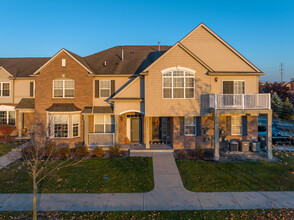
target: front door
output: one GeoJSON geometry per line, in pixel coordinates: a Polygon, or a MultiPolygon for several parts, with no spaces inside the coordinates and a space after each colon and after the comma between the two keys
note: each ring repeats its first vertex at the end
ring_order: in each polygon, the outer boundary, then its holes
{"type": "Polygon", "coordinates": [[[135,118],[131,118],[131,142],[141,142],[141,118],[139,117],[133,117],[135,118]]]}
{"type": "Polygon", "coordinates": [[[161,121],[159,117],[153,117],[152,120],[152,140],[160,140],[162,135],[161,134],[161,121]]]}

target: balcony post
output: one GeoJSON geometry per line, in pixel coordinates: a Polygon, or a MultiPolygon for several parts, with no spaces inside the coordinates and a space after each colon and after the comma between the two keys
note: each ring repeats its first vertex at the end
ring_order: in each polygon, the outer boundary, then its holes
{"type": "Polygon", "coordinates": [[[214,160],[219,160],[220,155],[219,154],[219,115],[215,110],[214,117],[214,160]]]}
{"type": "Polygon", "coordinates": [[[242,110],[244,110],[245,106],[245,97],[243,93],[242,95],[242,110]]]}
{"type": "Polygon", "coordinates": [[[214,94],[214,100],[215,110],[217,110],[217,94],[214,94]]]}
{"type": "Polygon", "coordinates": [[[266,139],[267,147],[267,151],[266,151],[268,159],[271,160],[273,159],[272,150],[272,110],[269,110],[267,116],[267,124],[266,139]]]}
{"type": "Polygon", "coordinates": [[[268,93],[269,107],[270,110],[271,108],[271,93],[268,93]]]}

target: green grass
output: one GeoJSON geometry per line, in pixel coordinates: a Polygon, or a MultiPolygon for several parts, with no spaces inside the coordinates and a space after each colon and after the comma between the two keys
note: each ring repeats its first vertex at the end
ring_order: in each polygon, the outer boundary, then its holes
{"type": "MultiPolygon", "coordinates": [[[[73,167],[67,167],[55,172],[55,176],[50,176],[40,183],[39,192],[42,193],[105,193],[120,193],[143,192],[151,191],[154,187],[153,178],[153,170],[151,158],[131,157],[124,157],[126,158],[106,159],[94,159],[83,161],[75,166],[73,167]]],[[[0,173],[0,193],[32,193],[32,180],[25,171],[17,171],[10,169],[3,169],[0,173]]],[[[17,168],[20,162],[16,162],[9,167],[12,168],[17,168]]]]}
{"type": "Polygon", "coordinates": [[[11,151],[11,150],[21,144],[18,142],[11,142],[9,143],[1,143],[0,146],[0,157],[7,153],[11,151]]]}
{"type": "MultiPolygon", "coordinates": [[[[217,210],[206,211],[200,210],[202,211],[135,211],[113,212],[38,212],[38,219],[102,219],[164,219],[168,220],[173,219],[177,220],[180,219],[206,219],[210,220],[219,219],[290,219],[293,217],[294,211],[293,209],[269,209],[267,210],[256,209],[252,210],[225,210],[215,211],[217,210]]],[[[31,219],[31,212],[0,212],[0,219],[31,219]]]]}
{"type": "Polygon", "coordinates": [[[254,162],[250,161],[234,162],[211,162],[203,161],[177,160],[176,162],[180,172],[185,188],[191,191],[200,192],[215,192],[238,191],[294,191],[294,152],[274,152],[274,156],[278,157],[282,160],[279,162],[274,162],[260,161],[254,162]]]}

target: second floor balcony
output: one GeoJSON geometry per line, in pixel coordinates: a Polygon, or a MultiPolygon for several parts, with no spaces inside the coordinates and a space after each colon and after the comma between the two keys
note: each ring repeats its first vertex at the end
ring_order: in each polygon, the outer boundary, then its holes
{"type": "Polygon", "coordinates": [[[243,110],[252,109],[271,109],[271,98],[270,94],[265,93],[261,93],[259,94],[209,94],[209,107],[215,109],[215,110],[220,109],[239,109],[243,110]]]}

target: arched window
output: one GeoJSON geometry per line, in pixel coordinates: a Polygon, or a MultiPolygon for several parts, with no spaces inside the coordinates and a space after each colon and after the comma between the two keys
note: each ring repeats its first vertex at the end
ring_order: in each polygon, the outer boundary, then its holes
{"type": "Polygon", "coordinates": [[[190,99],[194,98],[194,73],[182,70],[174,70],[167,72],[163,73],[162,77],[163,79],[163,98],[168,99],[174,98],[175,99],[190,99]]]}

